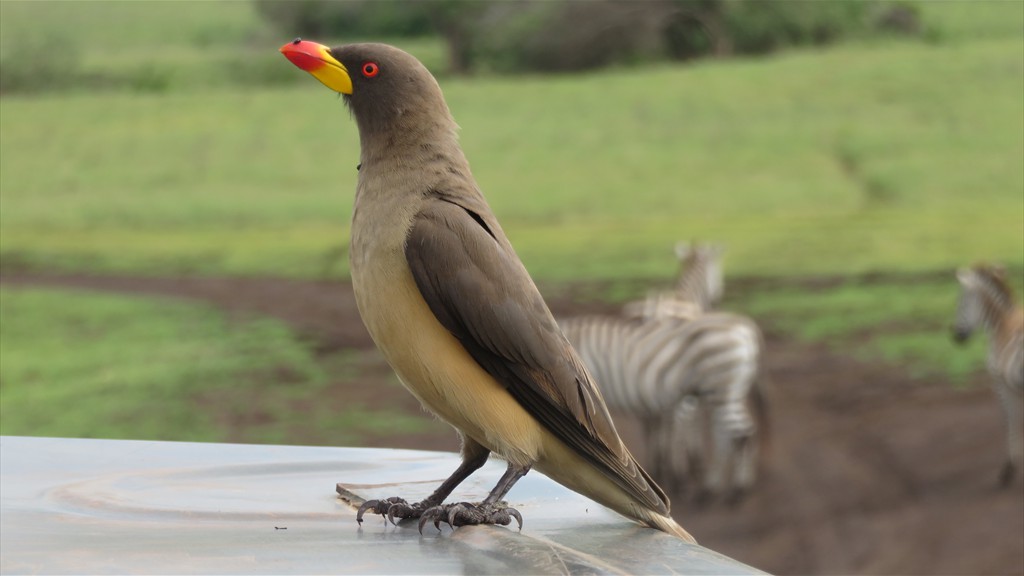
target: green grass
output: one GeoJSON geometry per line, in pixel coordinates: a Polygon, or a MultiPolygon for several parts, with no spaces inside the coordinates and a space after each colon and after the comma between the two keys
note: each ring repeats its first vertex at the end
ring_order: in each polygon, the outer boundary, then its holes
{"type": "MultiPolygon", "coordinates": [[[[823,53],[798,51],[777,58],[566,77],[450,81],[444,84],[477,178],[531,271],[542,280],[660,276],[672,271],[662,252],[678,238],[707,237],[730,245],[730,271],[742,274],[854,273],[875,270],[920,270],[949,267],[978,258],[1023,262],[1024,158],[1024,40],[1011,39],[947,46],[900,44],[843,47],[823,53]]],[[[7,262],[52,268],[175,274],[184,272],[308,276],[346,273],[346,260],[336,256],[346,244],[358,155],[355,128],[336,98],[313,81],[296,89],[156,95],[108,94],[0,99],[0,164],[3,208],[0,212],[0,253],[7,262]]]]}
{"type": "Polygon", "coordinates": [[[1019,37],[1024,29],[1024,3],[1017,0],[920,0],[912,3],[918,9],[926,38],[939,43],[961,43],[983,38],[1012,37],[1019,37]]]}
{"type": "MultiPolygon", "coordinates": [[[[982,258],[1010,264],[1019,291],[1024,258],[1024,1],[918,2],[926,30],[923,41],[870,40],[817,51],[792,51],[768,58],[627,69],[567,77],[441,79],[476,177],[532,274],[548,287],[572,280],[668,279],[675,271],[668,249],[677,239],[707,239],[727,243],[729,276],[789,276],[947,270],[982,258]]],[[[343,276],[359,147],[355,128],[340,101],[277,54],[281,42],[244,2],[3,2],[0,6],[0,53],[3,71],[27,73],[46,94],[0,96],[0,268],[159,275],[343,276]]],[[[352,443],[383,425],[415,431],[419,421],[397,420],[324,399],[331,380],[354,370],[351,357],[325,366],[280,323],[229,317],[207,307],[156,299],[126,299],[68,292],[0,290],[1,433],[178,439],[352,443]]],[[[748,294],[728,304],[808,341],[819,341],[867,360],[902,363],[913,377],[947,376],[960,383],[984,367],[984,338],[961,350],[947,342],[957,286],[950,281],[874,285],[857,280],[820,292],[790,289],[748,294]]],[[[443,71],[443,45],[431,40],[400,43],[435,69],[443,71]]]]}
{"type": "MultiPolygon", "coordinates": [[[[7,90],[22,92],[120,90],[163,93],[209,89],[298,83],[306,79],[283,65],[276,48],[294,37],[274,30],[257,13],[251,0],[148,0],[144,1],[92,0],[3,0],[0,4],[0,59],[3,63],[2,80],[7,90]]],[[[446,65],[444,47],[437,40],[400,39],[392,41],[420,57],[434,68],[443,71],[446,65]]],[[[326,38],[315,39],[331,45],[342,42],[326,38]]]]}
{"type": "MultiPolygon", "coordinates": [[[[215,86],[272,84],[298,82],[298,77],[281,67],[274,49],[293,35],[277,31],[260,17],[251,1],[149,0],[142,2],[110,0],[3,0],[0,4],[0,58],[3,62],[3,78],[28,85],[29,89],[70,91],[114,88],[153,92],[200,89],[215,86]]],[[[1024,8],[1018,0],[921,0],[909,2],[919,9],[924,39],[930,43],[955,45],[980,39],[1020,38],[1024,20],[1024,8]]],[[[445,48],[438,39],[391,39],[420,58],[436,73],[444,75],[447,68],[445,48]]],[[[321,42],[332,44],[357,40],[317,38],[321,42]]]]}
{"type": "Polygon", "coordinates": [[[148,50],[178,47],[196,47],[237,44],[266,33],[266,25],[259,17],[251,2],[178,0],[151,0],[144,2],[101,1],[5,0],[0,5],[0,49],[7,51],[34,38],[61,38],[73,43],[92,57],[97,57],[104,52],[117,58],[148,50]]]}
{"type": "Polygon", "coordinates": [[[326,365],[316,360],[309,349],[279,322],[261,318],[233,318],[211,307],[182,301],[55,290],[28,290],[0,288],[0,430],[1,434],[203,441],[294,442],[358,445],[363,434],[403,430],[413,434],[424,428],[424,420],[396,412],[368,411],[361,405],[333,397],[328,389],[337,378],[353,378],[353,357],[342,356],[326,365]]]}
{"type": "MultiPolygon", "coordinates": [[[[904,366],[911,378],[942,377],[961,387],[984,368],[988,347],[987,336],[982,329],[964,346],[957,346],[951,341],[951,330],[960,290],[952,269],[946,278],[923,277],[913,280],[891,280],[887,282],[864,278],[851,279],[835,287],[815,289],[792,289],[751,291],[733,304],[760,321],[807,342],[824,342],[836,351],[851,354],[867,362],[884,361],[904,366]]],[[[1024,288],[1024,267],[1008,271],[1008,276],[1018,298],[1024,288]]]]}

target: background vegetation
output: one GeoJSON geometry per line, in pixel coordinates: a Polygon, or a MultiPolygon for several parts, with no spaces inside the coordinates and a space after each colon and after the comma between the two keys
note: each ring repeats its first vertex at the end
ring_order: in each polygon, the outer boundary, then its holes
{"type": "Polygon", "coordinates": [[[576,71],[618,64],[741,54],[762,54],[788,46],[821,45],[847,38],[883,34],[916,34],[921,32],[917,6],[909,3],[875,0],[852,2],[747,2],[732,0],[646,0],[642,2],[546,0],[484,3],[471,0],[394,0],[381,7],[372,0],[353,0],[341,3],[318,0],[277,1],[257,0],[256,8],[270,25],[283,33],[320,37],[373,36],[413,36],[435,35],[446,41],[449,71],[460,73],[484,70],[517,71],[576,71]]]}
{"type": "MultiPolygon", "coordinates": [[[[952,352],[945,333],[957,295],[952,269],[979,259],[1006,262],[1019,295],[1024,279],[1024,7],[1020,1],[874,3],[830,9],[803,23],[805,32],[832,17],[848,24],[827,49],[813,35],[773,21],[782,38],[762,50],[746,49],[733,34],[728,57],[676,62],[672,59],[716,54],[712,41],[673,54],[668,39],[645,58],[609,56],[610,70],[570,75],[492,74],[531,67],[470,58],[475,77],[445,77],[443,85],[477,178],[529,269],[549,293],[578,280],[601,281],[603,299],[632,298],[647,284],[667,283],[675,270],[670,248],[677,239],[708,239],[728,244],[728,279],[843,277],[822,289],[791,282],[730,296],[727,304],[795,336],[828,343],[866,358],[905,364],[912,377],[943,376],[960,383],[983,365],[984,342],[952,352]],[[908,11],[915,25],[890,35],[882,17],[894,6],[908,11]],[[902,278],[890,283],[865,280],[880,274],[902,278]],[[771,49],[771,57],[739,57],[771,49]]],[[[0,10],[0,275],[29,271],[162,276],[227,275],[346,278],[346,246],[358,151],[355,129],[339,101],[281,58],[276,47],[301,32],[274,29],[261,15],[277,3],[206,2],[24,2],[4,0],[0,10]]],[[[233,321],[212,309],[174,302],[3,287],[0,291],[2,433],[224,439],[228,416],[203,412],[203,393],[232,395],[267,404],[267,427],[254,423],[247,441],[285,441],[298,424],[276,407],[305,402],[338,371],[352,370],[352,357],[326,365],[282,325],[260,320],[233,321]],[[161,423],[145,424],[130,416],[161,412],[161,423]]],[[[432,34],[448,21],[434,19],[394,40],[438,71],[455,70],[449,43],[432,34]]],[[[748,23],[786,13],[736,16],[751,3],[690,3],[748,23]]],[[[337,421],[357,443],[360,423],[337,421]]],[[[516,43],[511,31],[494,32],[491,41],[516,43]]],[[[548,20],[520,32],[547,30],[548,20]]],[[[323,436],[336,444],[340,427],[323,436]]]]}
{"type": "Polygon", "coordinates": [[[282,322],[265,318],[234,318],[213,307],[168,299],[135,297],[41,289],[20,290],[0,289],[0,309],[3,401],[0,405],[0,434],[38,434],[77,437],[173,438],[179,440],[223,440],[239,442],[285,443],[296,438],[330,438],[338,444],[358,443],[361,432],[418,432],[425,421],[398,411],[371,410],[358,402],[336,403],[324,400],[325,388],[337,379],[347,377],[360,360],[356,351],[325,360],[315,358],[308,343],[298,340],[282,322]]]}

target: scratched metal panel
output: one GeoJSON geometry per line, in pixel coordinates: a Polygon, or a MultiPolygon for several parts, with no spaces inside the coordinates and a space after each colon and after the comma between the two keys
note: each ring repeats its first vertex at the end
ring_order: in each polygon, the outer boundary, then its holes
{"type": "MultiPolygon", "coordinates": [[[[524,516],[523,532],[503,527],[463,527],[453,532],[445,525],[440,533],[429,524],[421,537],[412,521],[393,526],[374,515],[358,528],[353,505],[335,495],[335,483],[344,484],[353,499],[402,495],[411,500],[424,498],[458,465],[457,454],[401,450],[12,437],[0,437],[0,566],[1,573],[208,574],[326,573],[347,574],[654,574],[758,574],[757,570],[709,550],[639,526],[533,472],[516,484],[508,499],[524,516]]],[[[504,470],[503,463],[491,461],[452,495],[459,500],[480,501],[504,470]]]]}

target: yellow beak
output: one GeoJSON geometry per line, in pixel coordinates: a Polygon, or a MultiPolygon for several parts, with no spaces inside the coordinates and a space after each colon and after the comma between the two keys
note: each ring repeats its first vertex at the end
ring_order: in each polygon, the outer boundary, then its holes
{"type": "Polygon", "coordinates": [[[352,81],[345,66],[331,55],[328,47],[314,42],[306,41],[297,38],[281,47],[280,52],[299,68],[308,72],[329,88],[337,92],[348,95],[352,95],[352,81]]]}

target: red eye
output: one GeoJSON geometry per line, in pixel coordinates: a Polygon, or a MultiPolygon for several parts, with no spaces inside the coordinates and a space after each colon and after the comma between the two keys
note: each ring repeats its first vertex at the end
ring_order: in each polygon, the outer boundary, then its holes
{"type": "Polygon", "coordinates": [[[372,78],[378,75],[379,71],[379,67],[376,63],[372,62],[367,62],[362,65],[361,71],[365,78],[372,78]]]}

